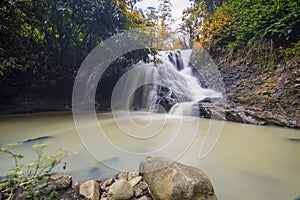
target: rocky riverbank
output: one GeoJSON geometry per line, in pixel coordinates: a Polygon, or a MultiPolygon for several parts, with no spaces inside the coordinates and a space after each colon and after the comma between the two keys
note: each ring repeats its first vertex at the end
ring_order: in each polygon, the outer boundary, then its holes
{"type": "Polygon", "coordinates": [[[218,104],[214,104],[214,99],[205,99],[205,101],[199,102],[199,111],[200,117],[205,118],[223,120],[242,123],[258,125],[265,125],[280,126],[294,128],[300,128],[300,122],[299,118],[280,114],[276,112],[268,111],[258,107],[238,104],[232,102],[224,107],[224,105],[218,106],[218,104]]]}
{"type": "MultiPolygon", "coordinates": [[[[83,183],[73,182],[71,176],[60,173],[52,175],[49,183],[41,188],[39,186],[40,193],[52,195],[50,198],[68,200],[153,200],[180,200],[184,199],[195,200],[217,200],[214,189],[208,177],[199,169],[179,163],[170,159],[162,157],[149,157],[140,162],[139,172],[120,172],[114,177],[103,180],[89,180],[83,183]]],[[[25,200],[29,193],[24,193],[21,192],[13,198],[17,200],[25,200]]]]}
{"type": "Polygon", "coordinates": [[[254,64],[242,64],[230,62],[222,56],[217,62],[219,69],[224,81],[227,94],[228,103],[228,107],[226,111],[228,120],[238,122],[265,125],[275,125],[296,128],[300,128],[300,69],[293,64],[286,63],[281,65],[280,64],[273,66],[273,68],[268,67],[264,68],[254,64]]]}
{"type": "MultiPolygon", "coordinates": [[[[300,70],[294,67],[286,65],[282,66],[278,65],[275,69],[263,69],[256,66],[248,65],[236,65],[220,60],[218,63],[219,69],[224,81],[227,94],[228,105],[220,112],[225,112],[226,116],[222,120],[259,125],[271,125],[295,128],[300,128],[300,70]]],[[[72,92],[75,75],[62,74],[58,78],[50,77],[44,80],[23,81],[13,84],[11,80],[6,83],[0,85],[0,115],[57,111],[71,111],[72,92]]],[[[97,91],[96,98],[96,109],[101,112],[110,110],[110,95],[118,76],[114,74],[114,78],[106,78],[99,84],[103,84],[100,91],[97,91]]],[[[215,108],[213,108],[211,102],[199,102],[200,113],[200,117],[210,118],[215,108]]],[[[167,105],[162,105],[170,109],[170,106],[167,101],[167,105]]]]}

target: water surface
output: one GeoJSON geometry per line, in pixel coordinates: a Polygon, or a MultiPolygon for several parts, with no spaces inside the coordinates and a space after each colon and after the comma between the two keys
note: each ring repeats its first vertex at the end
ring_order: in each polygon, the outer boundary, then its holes
{"type": "MultiPolygon", "coordinates": [[[[91,178],[103,178],[113,176],[116,172],[110,166],[119,166],[119,170],[138,171],[139,160],[133,160],[123,156],[127,154],[141,152],[137,155],[142,159],[149,152],[164,148],[178,136],[178,127],[184,127],[183,131],[188,135],[196,130],[196,138],[191,141],[178,140],[187,145],[186,151],[182,152],[179,161],[200,168],[209,176],[216,191],[218,198],[222,200],[271,200],[294,199],[300,195],[300,144],[299,140],[300,136],[299,130],[283,128],[256,126],[225,122],[221,136],[212,152],[203,159],[199,159],[199,149],[209,126],[220,122],[213,122],[209,120],[188,117],[184,118],[161,115],[154,115],[151,120],[143,113],[136,114],[132,119],[120,117],[118,122],[121,127],[128,126],[126,131],[117,125],[110,114],[103,114],[98,116],[99,124],[108,139],[116,146],[125,151],[124,155],[114,155],[109,149],[105,149],[105,145],[100,145],[91,138],[90,144],[95,146],[91,149],[96,149],[106,158],[105,166],[93,157],[93,152],[88,151],[81,142],[76,130],[72,115],[68,113],[49,113],[43,114],[0,117],[0,144],[6,144],[20,142],[42,136],[53,136],[53,138],[38,141],[48,144],[45,154],[54,153],[60,148],[79,154],[67,157],[67,172],[71,174],[75,180],[82,181],[91,178]],[[133,139],[135,135],[125,134],[124,132],[130,131],[132,122],[144,130],[141,134],[143,139],[137,137],[133,139]],[[162,119],[165,120],[162,126],[162,119]]],[[[19,146],[14,150],[26,155],[24,162],[29,161],[35,158],[34,152],[29,147],[35,143],[30,141],[19,146]]],[[[0,154],[1,163],[0,172],[2,174],[13,165],[12,160],[4,154],[0,154]]],[[[167,151],[165,156],[174,157],[172,151],[167,151]]],[[[90,123],[85,123],[88,131],[90,123]]]]}

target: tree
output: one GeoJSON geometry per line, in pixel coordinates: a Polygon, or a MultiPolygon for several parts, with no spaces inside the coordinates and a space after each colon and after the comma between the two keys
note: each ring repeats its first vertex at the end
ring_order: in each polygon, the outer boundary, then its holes
{"type": "Polygon", "coordinates": [[[254,62],[260,66],[274,66],[276,62],[281,62],[286,59],[292,60],[291,55],[294,55],[295,63],[299,62],[299,57],[300,53],[299,49],[300,33],[300,17],[299,2],[292,0],[254,0],[250,1],[228,0],[217,8],[213,14],[209,14],[202,27],[201,44],[214,51],[210,53],[219,53],[214,50],[219,49],[223,54],[226,50],[229,56],[237,59],[241,62],[245,62],[249,63],[254,62]]]}
{"type": "Polygon", "coordinates": [[[71,1],[63,0],[54,1],[48,0],[37,0],[33,1],[29,0],[2,0],[0,3],[1,14],[0,12],[0,75],[8,74],[11,71],[25,71],[40,75],[62,71],[76,70],[79,66],[89,51],[102,41],[122,30],[138,26],[143,23],[141,16],[138,12],[131,9],[137,1],[99,0],[75,0],[71,1]],[[126,3],[123,6],[122,2],[126,3]]]}
{"type": "Polygon", "coordinates": [[[147,23],[147,27],[151,27],[150,31],[148,34],[151,41],[152,46],[156,48],[157,49],[165,49],[170,48],[173,46],[170,41],[171,41],[172,29],[171,27],[173,23],[171,12],[172,5],[170,1],[171,0],[159,0],[159,4],[158,8],[152,7],[148,7],[144,14],[144,16],[146,19],[147,23]]]}
{"type": "Polygon", "coordinates": [[[158,27],[158,31],[159,35],[157,39],[158,39],[158,44],[157,42],[158,47],[165,49],[173,45],[171,43],[170,45],[170,40],[172,32],[172,30],[171,26],[173,22],[171,13],[172,5],[170,1],[171,0],[159,0],[158,17],[158,22],[159,26],[158,27]]]}
{"type": "Polygon", "coordinates": [[[143,0],[125,0],[125,1],[128,6],[130,10],[130,11],[134,11],[135,9],[135,7],[136,3],[141,1],[143,0]]]}
{"type": "Polygon", "coordinates": [[[195,0],[196,3],[203,3],[201,2],[205,3],[206,6],[208,10],[211,14],[213,14],[217,8],[221,6],[225,1],[226,0],[195,0]]]}
{"type": "Polygon", "coordinates": [[[207,17],[206,7],[204,3],[202,2],[198,2],[194,1],[189,8],[185,9],[183,12],[182,22],[179,29],[182,33],[188,36],[188,40],[189,48],[193,48],[194,44],[194,41],[199,42],[201,35],[201,31],[204,21],[207,17]]]}

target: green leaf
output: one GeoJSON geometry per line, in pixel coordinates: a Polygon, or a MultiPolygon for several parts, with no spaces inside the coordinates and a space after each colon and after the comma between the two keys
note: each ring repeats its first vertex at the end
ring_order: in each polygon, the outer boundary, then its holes
{"type": "Polygon", "coordinates": [[[45,144],[36,144],[34,145],[30,148],[35,149],[42,149],[48,146],[45,144]]]}
{"type": "Polygon", "coordinates": [[[9,144],[6,146],[15,147],[21,146],[20,145],[20,143],[11,143],[13,144],[9,144]]]}

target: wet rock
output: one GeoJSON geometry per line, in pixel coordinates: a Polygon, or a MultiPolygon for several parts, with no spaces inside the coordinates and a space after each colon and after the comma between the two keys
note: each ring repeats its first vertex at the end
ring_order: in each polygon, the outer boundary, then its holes
{"type": "Polygon", "coordinates": [[[172,106],[173,106],[179,102],[181,101],[179,99],[174,92],[168,88],[163,86],[160,86],[158,94],[158,98],[157,99],[156,104],[160,105],[159,110],[159,112],[169,112],[172,106]]]}
{"type": "Polygon", "coordinates": [[[124,180],[118,180],[109,187],[109,190],[107,196],[108,196],[108,200],[127,200],[131,199],[134,195],[134,191],[133,188],[129,182],[124,180]]]}
{"type": "Polygon", "coordinates": [[[201,103],[203,104],[199,104],[199,117],[204,118],[208,118],[209,120],[212,116],[212,105],[210,104],[204,103],[206,104],[201,103]]]}
{"type": "Polygon", "coordinates": [[[289,138],[287,140],[292,142],[296,142],[295,143],[297,142],[300,143],[300,138],[289,138]]]}
{"type": "Polygon", "coordinates": [[[22,142],[25,143],[29,143],[39,141],[53,138],[53,136],[42,136],[40,137],[28,139],[22,142]]]}
{"type": "Polygon", "coordinates": [[[153,199],[158,200],[200,200],[215,200],[217,199],[212,185],[208,177],[200,170],[196,168],[190,166],[184,165],[169,159],[161,157],[150,157],[140,162],[140,172],[142,175],[144,180],[149,186],[153,199]]]}
{"type": "Polygon", "coordinates": [[[258,125],[263,125],[266,123],[263,120],[255,119],[255,117],[251,115],[247,112],[243,110],[232,109],[230,110],[226,110],[226,120],[229,121],[237,122],[242,123],[258,125]]]}
{"type": "Polygon", "coordinates": [[[98,182],[95,181],[95,180],[91,180],[86,182],[81,185],[80,186],[79,191],[80,195],[81,195],[90,200],[99,200],[100,194],[99,190],[99,186],[98,182]]]}
{"type": "Polygon", "coordinates": [[[300,126],[300,121],[299,119],[291,118],[287,116],[278,114],[263,110],[257,107],[241,106],[234,107],[232,106],[231,108],[226,110],[226,119],[229,121],[239,122],[243,123],[259,125],[269,125],[284,126],[294,128],[299,128],[300,126]]]}
{"type": "Polygon", "coordinates": [[[300,200],[300,196],[299,195],[296,199],[295,197],[295,200],[300,200]]]}
{"type": "Polygon", "coordinates": [[[173,106],[177,103],[179,102],[175,99],[163,96],[164,97],[159,98],[157,102],[161,107],[160,108],[159,112],[169,112],[172,107],[173,106]]]}
{"type": "Polygon", "coordinates": [[[211,99],[205,99],[204,102],[198,102],[199,117],[204,118],[222,120],[230,121],[249,124],[260,125],[269,125],[284,126],[294,128],[300,128],[300,119],[288,117],[288,116],[275,113],[268,111],[263,110],[263,109],[252,106],[238,106],[231,104],[226,106],[219,106],[216,102],[210,103],[211,99]]]}
{"type": "Polygon", "coordinates": [[[98,177],[101,173],[101,169],[98,167],[92,167],[89,171],[89,175],[92,177],[98,177]]]}
{"type": "Polygon", "coordinates": [[[72,194],[73,198],[78,199],[79,199],[80,192],[79,194],[80,187],[80,183],[79,182],[75,182],[72,187],[73,189],[73,193],[72,194]]]}
{"type": "MultiPolygon", "coordinates": [[[[245,113],[243,110],[237,109],[236,113],[244,112],[246,116],[249,116],[259,122],[258,124],[282,126],[296,128],[300,128],[299,117],[300,103],[299,90],[296,86],[299,82],[300,72],[297,68],[284,65],[266,72],[264,68],[260,69],[257,65],[249,66],[242,65],[234,66],[229,66],[232,64],[226,63],[220,63],[219,70],[222,75],[225,85],[229,104],[236,104],[235,109],[239,106],[246,107],[247,109],[245,113]],[[257,111],[258,108],[264,111],[257,111]]],[[[234,115],[229,117],[231,121],[242,122],[247,121],[240,114],[232,113],[234,115]]],[[[253,123],[249,121],[248,123],[253,123]]]]}
{"type": "Polygon", "coordinates": [[[202,103],[212,103],[217,101],[221,99],[222,98],[212,97],[207,97],[197,102],[201,104],[202,103]]]}

